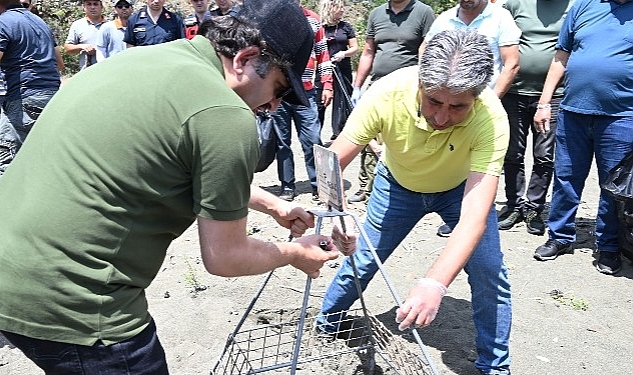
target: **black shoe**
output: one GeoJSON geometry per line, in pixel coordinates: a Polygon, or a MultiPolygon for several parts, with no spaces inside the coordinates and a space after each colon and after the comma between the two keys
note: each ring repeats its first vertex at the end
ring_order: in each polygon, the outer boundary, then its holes
{"type": "Polygon", "coordinates": [[[317,321],[315,319],[313,327],[317,338],[323,340],[327,342],[332,342],[335,340],[338,333],[337,331],[331,332],[326,331],[323,326],[319,325],[317,321]]]}
{"type": "Polygon", "coordinates": [[[550,239],[546,243],[542,245],[537,248],[534,254],[534,258],[541,261],[552,260],[556,259],[560,255],[569,251],[572,244],[562,244],[555,240],[550,239]]]}
{"type": "Polygon", "coordinates": [[[498,226],[499,230],[507,230],[512,228],[516,224],[520,222],[523,218],[523,216],[519,210],[509,209],[501,214],[498,220],[498,226]]]}
{"type": "Polygon", "coordinates": [[[596,265],[596,269],[603,274],[612,275],[617,273],[621,270],[622,266],[622,262],[621,257],[619,252],[610,252],[600,251],[598,261],[596,265]]]}
{"type": "Polygon", "coordinates": [[[365,201],[367,197],[366,192],[363,190],[359,190],[352,196],[347,199],[348,203],[356,203],[365,201]]]}
{"type": "Polygon", "coordinates": [[[525,216],[526,227],[528,233],[536,235],[543,235],[545,232],[545,224],[542,218],[540,213],[534,210],[528,210],[525,216]]]}
{"type": "Polygon", "coordinates": [[[452,232],[452,228],[446,224],[442,224],[442,225],[438,227],[437,234],[438,236],[443,237],[448,237],[450,236],[452,232]]]}
{"type": "Polygon", "coordinates": [[[279,198],[286,201],[293,201],[295,197],[295,192],[293,189],[289,188],[283,188],[283,189],[279,195],[279,198]]]}
{"type": "Polygon", "coordinates": [[[319,203],[320,201],[318,191],[315,189],[313,189],[312,192],[312,196],[311,201],[314,203],[319,203]]]}

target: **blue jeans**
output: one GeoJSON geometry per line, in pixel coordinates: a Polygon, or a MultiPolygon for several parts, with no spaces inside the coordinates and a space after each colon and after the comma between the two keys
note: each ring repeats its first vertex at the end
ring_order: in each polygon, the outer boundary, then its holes
{"type": "Polygon", "coordinates": [[[21,147],[43,109],[50,100],[56,91],[50,90],[44,90],[18,100],[5,100],[2,104],[2,113],[0,116],[0,178],[5,172],[8,167],[21,147]]]}
{"type": "Polygon", "coordinates": [[[18,348],[32,361],[49,375],[143,375],[158,375],[169,374],[164,351],[157,337],[155,324],[152,320],[149,325],[140,333],[132,338],[112,345],[106,346],[99,341],[92,346],[86,346],[36,339],[3,331],[1,332],[12,344],[18,348]]]}
{"type": "MultiPolygon", "coordinates": [[[[486,373],[497,374],[507,374],[510,365],[509,344],[512,311],[510,287],[501,251],[496,212],[492,206],[487,219],[487,227],[477,247],[465,267],[472,294],[473,319],[477,332],[476,345],[479,356],[474,365],[486,373]]],[[[398,184],[384,164],[380,162],[377,164],[373,190],[367,207],[367,216],[363,228],[381,260],[385,261],[419,221],[428,213],[435,212],[452,228],[457,224],[459,218],[465,183],[451,190],[437,193],[420,193],[411,191],[398,184]]],[[[317,319],[319,325],[332,332],[339,328],[332,324],[340,321],[341,316],[336,313],[347,311],[358,297],[351,262],[346,258],[325,294],[321,313],[317,319]]],[[[366,242],[361,238],[354,256],[362,289],[364,290],[378,269],[366,242]]]]}
{"type": "Polygon", "coordinates": [[[285,188],[295,189],[294,157],[291,148],[291,125],[293,119],[294,121],[305,158],[305,164],[307,172],[313,191],[317,189],[316,173],[314,159],[313,146],[316,144],[321,145],[320,134],[320,124],[318,118],[318,113],[315,94],[315,89],[306,91],[310,103],[309,107],[282,102],[276,111],[271,114],[278,127],[280,134],[277,153],[278,175],[282,189],[285,188]]]}
{"type": "MultiPolygon", "coordinates": [[[[565,244],[574,242],[576,238],[575,218],[587,177],[590,171],[594,155],[598,172],[599,184],[603,183],[611,169],[627,155],[633,147],[633,117],[624,117],[589,115],[560,110],[556,135],[555,167],[552,198],[548,222],[550,238],[565,244]]],[[[612,196],[601,189],[596,224],[596,246],[598,250],[606,252],[619,252],[617,206],[612,196]]]]}
{"type": "Polygon", "coordinates": [[[510,125],[510,140],[504,163],[505,191],[508,209],[521,211],[528,210],[535,210],[540,213],[543,209],[546,201],[547,192],[553,176],[556,120],[560,98],[553,98],[551,102],[552,108],[552,119],[550,123],[551,130],[546,133],[535,132],[533,128],[534,117],[539,96],[533,96],[508,93],[501,100],[507,113],[510,125]],[[528,134],[532,131],[532,153],[534,161],[529,182],[526,189],[525,162],[528,134]]]}

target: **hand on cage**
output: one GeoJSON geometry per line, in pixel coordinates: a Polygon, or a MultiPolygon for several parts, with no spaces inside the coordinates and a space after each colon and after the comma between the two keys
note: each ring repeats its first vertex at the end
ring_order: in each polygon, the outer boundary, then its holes
{"type": "Polygon", "coordinates": [[[277,210],[273,216],[278,223],[283,227],[290,229],[292,238],[296,238],[300,237],[305,233],[308,228],[313,228],[315,225],[314,216],[303,208],[284,201],[279,200],[281,207],[277,210]]]}
{"type": "Polygon", "coordinates": [[[399,330],[405,330],[413,324],[416,329],[430,325],[437,315],[441,301],[447,290],[446,286],[431,278],[423,278],[418,281],[409,291],[407,298],[400,308],[396,312],[396,321],[399,325],[399,330]]]}
{"type": "Polygon", "coordinates": [[[315,234],[296,239],[293,243],[299,245],[303,248],[295,254],[295,259],[289,264],[305,273],[311,278],[316,278],[320,275],[320,270],[326,261],[335,259],[340,255],[331,238],[324,236],[315,234]]]}
{"type": "Polygon", "coordinates": [[[347,217],[342,220],[345,220],[345,225],[343,230],[336,223],[333,227],[332,236],[333,241],[337,248],[343,255],[348,256],[352,255],[356,250],[356,245],[358,236],[355,230],[355,226],[353,221],[347,217]]]}

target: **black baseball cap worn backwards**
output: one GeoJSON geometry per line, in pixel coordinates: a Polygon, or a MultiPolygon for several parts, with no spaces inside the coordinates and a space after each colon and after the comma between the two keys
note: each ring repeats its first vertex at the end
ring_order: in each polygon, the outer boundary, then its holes
{"type": "Polygon", "coordinates": [[[284,70],[292,91],[283,98],[287,103],[309,106],[308,100],[301,77],[309,60],[314,45],[314,33],[297,0],[244,0],[239,10],[239,17],[243,17],[255,24],[272,52],[291,63],[290,68],[284,70]]]}

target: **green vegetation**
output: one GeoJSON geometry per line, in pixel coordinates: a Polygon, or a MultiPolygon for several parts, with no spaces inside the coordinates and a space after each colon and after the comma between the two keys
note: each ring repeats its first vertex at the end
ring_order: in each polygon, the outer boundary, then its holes
{"type": "MultiPolygon", "coordinates": [[[[83,10],[78,0],[37,0],[35,6],[38,13],[52,29],[59,46],[63,47],[70,26],[73,21],[83,17],[83,10]]],[[[346,0],[346,10],[345,19],[353,25],[357,34],[360,52],[364,45],[364,38],[367,18],[371,10],[385,2],[385,0],[346,0]]],[[[191,8],[187,0],[168,0],[165,6],[170,10],[184,16],[191,12],[191,8]]],[[[456,0],[425,0],[424,2],[432,7],[436,15],[455,5],[456,0]]],[[[78,57],[67,55],[62,51],[66,67],[65,75],[70,76],[78,71],[78,57]]],[[[319,13],[318,0],[301,1],[304,6],[319,13]]],[[[108,19],[112,18],[112,3],[108,0],[103,0],[105,14],[108,19]]],[[[145,0],[136,0],[134,8],[139,9],[145,4],[145,0]]],[[[360,53],[354,58],[354,66],[356,66],[360,53]]]]}
{"type": "Polygon", "coordinates": [[[194,269],[188,259],[185,259],[186,264],[188,269],[188,272],[184,274],[184,279],[191,289],[191,293],[196,297],[198,293],[207,289],[207,286],[203,285],[200,281],[194,269]]]}
{"type": "Polygon", "coordinates": [[[565,292],[558,290],[553,290],[549,293],[552,299],[563,305],[568,306],[575,310],[587,311],[589,308],[589,303],[584,299],[576,298],[573,292],[565,292]]]}

